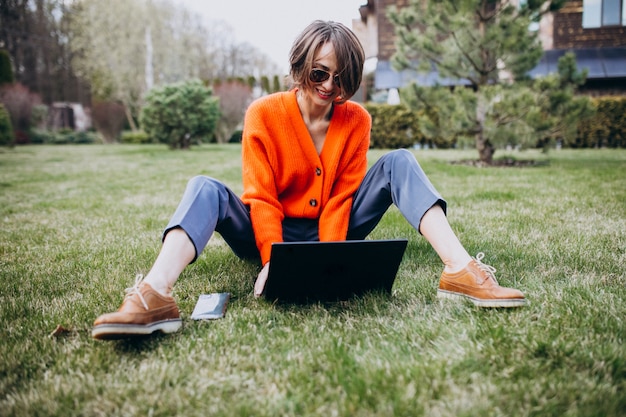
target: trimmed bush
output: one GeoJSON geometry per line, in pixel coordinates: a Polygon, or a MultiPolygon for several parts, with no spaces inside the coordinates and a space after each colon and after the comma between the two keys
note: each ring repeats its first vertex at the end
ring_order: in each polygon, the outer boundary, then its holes
{"type": "Polygon", "coordinates": [[[70,129],[62,129],[58,131],[51,131],[34,129],[29,132],[30,142],[32,144],[54,144],[58,145],[71,144],[87,144],[102,143],[102,141],[96,132],[82,131],[78,132],[70,129]]]}
{"type": "Polygon", "coordinates": [[[182,83],[167,85],[152,89],[146,97],[146,102],[141,114],[141,126],[150,136],[159,142],[168,144],[173,149],[188,149],[192,143],[206,136],[213,137],[220,116],[219,101],[213,94],[212,90],[198,80],[193,80],[182,83]]]}
{"type": "Polygon", "coordinates": [[[44,104],[41,104],[33,106],[31,114],[31,125],[32,129],[40,129],[42,130],[46,128],[49,116],[49,107],[44,104]]]}
{"type": "Polygon", "coordinates": [[[49,143],[50,139],[53,134],[53,133],[46,130],[40,129],[33,129],[30,133],[30,143],[33,144],[42,144],[49,143]]]}
{"type": "MultiPolygon", "coordinates": [[[[419,114],[402,105],[372,104],[366,104],[365,107],[372,117],[371,148],[408,148],[417,144],[444,147],[452,146],[441,139],[426,137],[419,128],[419,114]]],[[[626,97],[603,97],[591,99],[596,111],[595,115],[579,123],[575,139],[563,143],[563,147],[582,148],[626,148],[626,97]]],[[[540,147],[544,144],[539,141],[536,146],[540,147]]]]}
{"type": "Polygon", "coordinates": [[[391,149],[412,147],[417,144],[424,144],[426,140],[419,128],[417,115],[407,107],[402,105],[372,104],[366,104],[365,107],[372,117],[371,141],[370,146],[372,148],[391,149]]]}
{"type": "Polygon", "coordinates": [[[596,108],[596,112],[595,116],[579,125],[578,130],[578,134],[574,143],[569,143],[564,145],[579,148],[594,148],[607,147],[611,148],[626,147],[626,98],[622,97],[604,97],[592,99],[596,108]]]}

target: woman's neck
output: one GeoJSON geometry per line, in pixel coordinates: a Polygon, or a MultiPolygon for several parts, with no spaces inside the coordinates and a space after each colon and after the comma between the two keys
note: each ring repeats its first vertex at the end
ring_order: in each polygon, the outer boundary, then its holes
{"type": "Polygon", "coordinates": [[[332,115],[333,109],[333,103],[323,106],[317,105],[311,100],[307,98],[307,95],[303,94],[300,91],[295,94],[297,94],[297,102],[302,116],[306,123],[315,123],[325,121],[329,121],[332,115]]]}

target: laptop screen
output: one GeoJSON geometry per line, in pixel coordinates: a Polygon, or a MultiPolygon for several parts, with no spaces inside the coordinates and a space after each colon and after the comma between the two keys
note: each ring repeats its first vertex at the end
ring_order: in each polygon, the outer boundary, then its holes
{"type": "Polygon", "coordinates": [[[273,244],[270,261],[270,267],[264,293],[267,300],[277,300],[283,302],[307,302],[344,300],[373,291],[379,291],[390,293],[407,244],[407,239],[396,239],[392,240],[367,240],[324,242],[283,242],[273,244]]]}

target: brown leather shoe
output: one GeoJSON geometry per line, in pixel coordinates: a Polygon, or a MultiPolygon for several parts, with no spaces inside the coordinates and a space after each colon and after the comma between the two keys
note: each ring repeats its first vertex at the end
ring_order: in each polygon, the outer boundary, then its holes
{"type": "Polygon", "coordinates": [[[164,333],[172,333],[178,331],[182,325],[179,310],[173,298],[162,295],[156,291],[146,282],[141,282],[143,277],[138,275],[134,286],[126,290],[127,294],[119,310],[115,312],[102,315],[95,320],[92,332],[92,337],[103,340],[110,339],[117,339],[141,335],[148,335],[156,331],[160,331],[164,333]]]}
{"type": "Polygon", "coordinates": [[[499,285],[495,278],[496,269],[481,262],[485,254],[479,253],[466,267],[457,273],[449,274],[444,272],[441,276],[438,292],[438,298],[467,298],[475,305],[481,307],[518,307],[526,305],[526,301],[522,292],[516,289],[503,287],[499,285]]]}

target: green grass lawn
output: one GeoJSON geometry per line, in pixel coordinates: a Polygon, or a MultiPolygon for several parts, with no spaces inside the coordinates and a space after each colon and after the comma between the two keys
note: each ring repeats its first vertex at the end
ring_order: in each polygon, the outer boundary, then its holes
{"type": "MultiPolygon", "coordinates": [[[[218,177],[240,193],[240,148],[236,145],[205,145],[188,152],[173,152],[162,146],[92,146],[34,146],[0,150],[0,320],[0,416],[128,416],[613,416],[626,415],[626,150],[553,151],[547,155],[532,151],[510,155],[546,162],[531,168],[478,168],[452,164],[448,161],[477,157],[474,151],[415,151],[415,155],[449,204],[448,218],[471,254],[486,252],[485,262],[497,267],[499,283],[524,290],[531,304],[521,309],[479,309],[468,303],[437,300],[436,289],[442,265],[435,252],[392,208],[370,238],[409,238],[409,244],[391,297],[373,295],[332,305],[282,306],[255,299],[251,293],[258,266],[237,259],[217,235],[196,263],[184,272],[174,291],[185,325],[179,333],[130,342],[101,342],[90,338],[91,323],[99,314],[117,309],[137,273],[146,273],[160,246],[160,234],[180,199],[187,180],[198,173],[218,177]],[[232,296],[226,318],[208,323],[188,320],[200,293],[231,291],[232,296]],[[50,335],[59,324],[69,331],[56,336],[50,335]]],[[[383,151],[371,151],[371,163],[383,151]]]]}

